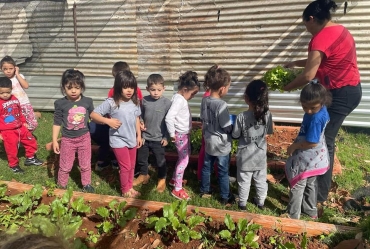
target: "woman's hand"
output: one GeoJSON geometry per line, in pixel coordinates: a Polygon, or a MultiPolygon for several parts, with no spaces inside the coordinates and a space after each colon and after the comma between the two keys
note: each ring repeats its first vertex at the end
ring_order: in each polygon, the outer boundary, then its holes
{"type": "Polygon", "coordinates": [[[112,118],[110,119],[106,122],[110,127],[114,129],[118,129],[122,124],[121,121],[115,118],[112,118]]]}

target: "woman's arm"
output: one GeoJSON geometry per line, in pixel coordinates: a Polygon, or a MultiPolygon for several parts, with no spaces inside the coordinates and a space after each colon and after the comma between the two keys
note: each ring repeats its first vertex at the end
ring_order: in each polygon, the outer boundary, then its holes
{"type": "Polygon", "coordinates": [[[291,82],[283,88],[283,90],[288,91],[293,90],[305,85],[306,84],[315,77],[318,69],[324,56],[324,53],[320,51],[312,51],[310,52],[309,52],[305,67],[303,72],[299,75],[291,82]]]}
{"type": "Polygon", "coordinates": [[[285,65],[283,66],[287,68],[301,67],[305,67],[307,60],[308,59],[302,59],[304,60],[299,60],[293,61],[285,65]]]}
{"type": "Polygon", "coordinates": [[[19,67],[15,66],[15,74],[18,81],[22,87],[22,88],[27,89],[29,87],[29,83],[20,75],[19,71],[19,67]]]}

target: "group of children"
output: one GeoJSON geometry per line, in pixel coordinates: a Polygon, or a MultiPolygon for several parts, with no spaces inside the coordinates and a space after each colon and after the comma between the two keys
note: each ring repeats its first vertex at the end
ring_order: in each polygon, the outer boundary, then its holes
{"type": "MultiPolygon", "coordinates": [[[[114,86],[109,92],[108,97],[102,104],[94,108],[92,99],[83,95],[85,88],[84,75],[79,70],[69,69],[63,73],[60,88],[64,97],[55,101],[54,123],[52,130],[52,142],[54,152],[61,155],[58,176],[58,185],[62,188],[66,187],[76,151],[78,155],[83,191],[94,192],[91,182],[91,138],[100,145],[96,170],[101,171],[110,164],[106,157],[111,150],[112,167],[119,169],[121,193],[125,197],[137,197],[141,194],[132,187],[149,182],[148,165],[149,150],[154,155],[158,172],[158,180],[156,190],[161,194],[166,188],[166,170],[165,149],[169,138],[175,144],[178,154],[178,158],[173,175],[168,184],[173,186],[172,195],[180,200],[190,200],[189,196],[183,187],[183,176],[189,160],[190,151],[190,135],[192,119],[188,101],[194,97],[200,89],[197,72],[188,71],[179,77],[178,90],[171,101],[163,96],[165,89],[163,76],[154,73],[148,77],[146,90],[150,93],[143,98],[135,77],[126,62],[118,62],[113,66],[114,86]],[[140,175],[134,180],[135,165],[140,175]],[[60,131],[62,135],[60,143],[58,139],[60,131]]],[[[199,156],[204,159],[199,168],[200,195],[206,198],[213,194],[210,184],[210,178],[215,162],[217,162],[217,176],[219,184],[220,202],[224,204],[233,203],[235,199],[229,188],[229,164],[232,139],[238,139],[239,144],[236,155],[239,208],[245,210],[253,177],[256,189],[256,196],[252,201],[258,208],[263,209],[268,189],[267,180],[267,150],[266,135],[273,133],[272,115],[269,111],[267,86],[262,80],[254,80],[247,85],[243,97],[249,109],[237,115],[235,122],[231,120],[227,105],[223,98],[227,94],[230,87],[231,77],[225,69],[214,64],[206,73],[203,86],[206,92],[202,99],[200,116],[202,123],[203,146],[204,155],[199,156]]],[[[330,103],[330,95],[324,87],[313,81],[301,90],[300,101],[305,112],[300,132],[296,140],[288,149],[289,158],[286,164],[286,173],[291,187],[287,215],[292,218],[299,218],[301,211],[313,218],[317,217],[315,183],[316,176],[325,173],[329,166],[327,150],[323,133],[329,118],[325,106],[330,103]]],[[[2,118],[0,122],[0,129],[10,165],[14,172],[21,172],[16,155],[19,141],[25,145],[27,159],[24,165],[41,165],[41,161],[35,157],[37,143],[31,132],[36,126],[31,105],[16,98],[12,82],[15,78],[22,89],[29,86],[17,67],[5,57],[1,62],[1,67],[6,77],[0,78],[0,97],[2,118]]],[[[23,90],[21,97],[27,97],[23,90]]]]}

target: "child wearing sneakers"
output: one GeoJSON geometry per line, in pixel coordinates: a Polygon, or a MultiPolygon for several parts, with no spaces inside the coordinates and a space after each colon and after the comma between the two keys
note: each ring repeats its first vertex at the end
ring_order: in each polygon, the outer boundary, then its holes
{"type": "Polygon", "coordinates": [[[231,140],[232,125],[227,105],[227,103],[221,99],[228,93],[231,81],[230,73],[214,64],[207,72],[205,76],[205,84],[210,90],[210,96],[202,98],[200,119],[202,120],[202,130],[205,143],[205,153],[204,164],[202,168],[202,173],[200,191],[201,196],[205,197],[211,195],[212,193],[210,186],[210,182],[211,168],[216,160],[218,161],[218,180],[220,188],[220,202],[224,205],[234,203],[235,199],[231,193],[229,187],[229,163],[232,138],[231,140]]]}
{"type": "Polygon", "coordinates": [[[271,113],[269,112],[268,99],[268,89],[265,83],[260,80],[255,80],[247,85],[244,95],[245,102],[249,105],[248,110],[237,115],[232,135],[234,139],[238,139],[238,147],[236,155],[237,175],[239,198],[239,209],[246,210],[246,205],[249,195],[250,187],[253,179],[255,184],[257,195],[253,200],[254,204],[259,208],[263,210],[264,202],[267,196],[268,185],[266,181],[267,177],[267,148],[266,135],[273,133],[273,126],[271,113]]]}
{"type": "Polygon", "coordinates": [[[37,142],[35,138],[27,128],[26,120],[22,113],[19,100],[13,95],[11,94],[12,90],[12,81],[6,77],[0,77],[0,134],[3,138],[4,147],[8,158],[9,167],[11,168],[14,173],[22,173],[24,172],[19,165],[18,153],[19,143],[22,143],[26,152],[26,159],[24,165],[28,166],[33,165],[38,166],[44,163],[36,157],[35,154],[37,150],[37,142]]]}
{"type": "Polygon", "coordinates": [[[171,193],[175,198],[182,200],[189,200],[190,197],[182,187],[184,172],[188,164],[190,152],[190,135],[192,118],[189,107],[188,102],[199,91],[200,85],[196,72],[188,71],[179,77],[179,81],[178,92],[172,97],[172,104],[165,119],[167,129],[173,143],[174,141],[178,154],[178,160],[171,180],[169,184],[175,187],[174,188],[171,193]]]}
{"type": "Polygon", "coordinates": [[[83,95],[85,88],[84,75],[79,70],[69,69],[63,73],[60,85],[61,91],[64,97],[55,101],[54,104],[55,109],[54,116],[54,122],[52,130],[52,137],[53,149],[56,154],[60,154],[60,163],[58,173],[58,185],[62,188],[66,188],[69,178],[69,174],[72,169],[77,151],[79,162],[79,166],[81,174],[81,182],[83,187],[83,191],[91,193],[95,191],[91,184],[91,141],[88,126],[89,115],[94,108],[92,99],[83,95]],[[62,136],[60,146],[57,140],[61,129],[62,136]]]}
{"type": "Polygon", "coordinates": [[[137,162],[137,166],[139,169],[140,175],[134,180],[133,185],[134,186],[147,183],[150,177],[148,173],[148,162],[149,152],[151,150],[156,160],[156,164],[158,169],[158,179],[157,190],[160,194],[165,190],[166,186],[165,180],[167,171],[165,155],[165,146],[169,143],[167,142],[168,134],[165,121],[165,117],[171,105],[171,101],[168,99],[162,96],[165,89],[163,77],[159,74],[151,74],[147,80],[147,86],[146,88],[150,95],[144,97],[142,101],[141,114],[143,126],[142,135],[143,140],[142,147],[138,148],[137,162]]]}

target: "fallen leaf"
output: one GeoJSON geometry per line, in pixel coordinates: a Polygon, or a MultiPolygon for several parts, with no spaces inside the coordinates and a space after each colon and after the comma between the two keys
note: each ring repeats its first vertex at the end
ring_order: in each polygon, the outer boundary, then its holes
{"type": "Polygon", "coordinates": [[[136,242],[140,239],[138,234],[135,239],[135,243],[136,242]]]}
{"type": "Polygon", "coordinates": [[[361,218],[360,216],[353,216],[355,217],[351,218],[351,222],[355,223],[359,223],[359,222],[361,218]]]}
{"type": "Polygon", "coordinates": [[[152,238],[149,238],[150,240],[151,245],[154,241],[154,238],[150,237],[152,238]]]}
{"type": "Polygon", "coordinates": [[[269,181],[271,183],[277,183],[281,182],[281,180],[285,178],[285,175],[284,174],[280,174],[276,175],[268,174],[267,177],[267,181],[269,181]]]}
{"type": "Polygon", "coordinates": [[[289,202],[289,198],[285,197],[286,196],[281,196],[281,198],[280,199],[285,202],[288,203],[289,202]]]}
{"type": "Polygon", "coordinates": [[[202,249],[203,247],[203,243],[202,243],[196,248],[198,249],[202,249]]]}
{"type": "Polygon", "coordinates": [[[365,163],[370,163],[370,160],[364,160],[365,163]]]}
{"type": "Polygon", "coordinates": [[[95,185],[98,186],[100,185],[100,182],[95,182],[95,185]]]}

